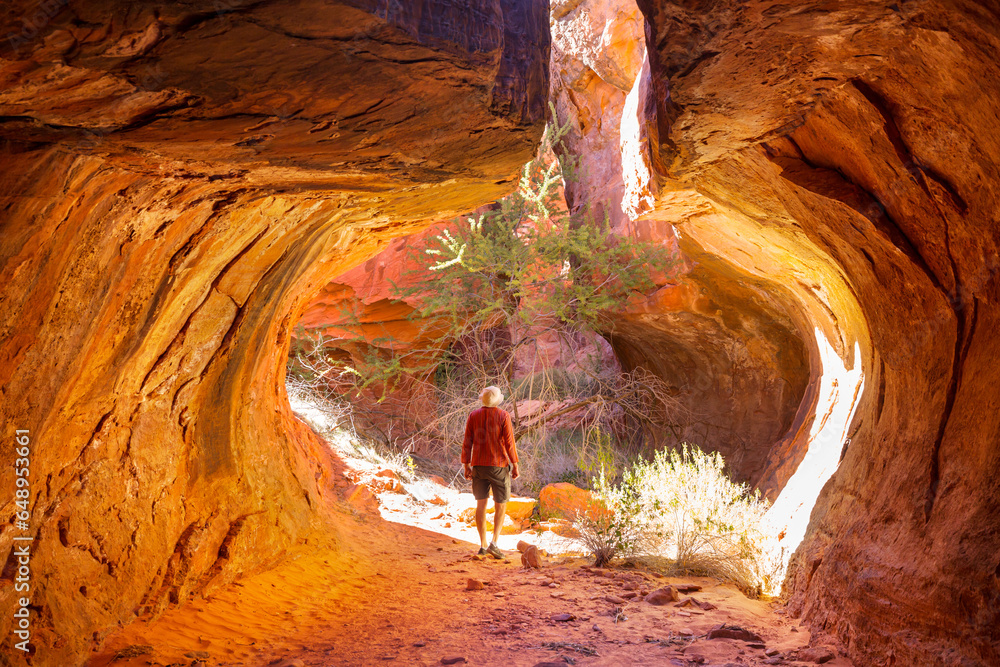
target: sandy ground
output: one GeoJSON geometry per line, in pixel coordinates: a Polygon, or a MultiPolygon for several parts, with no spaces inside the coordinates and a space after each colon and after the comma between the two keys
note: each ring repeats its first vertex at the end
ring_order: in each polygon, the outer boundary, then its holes
{"type": "MultiPolygon", "coordinates": [[[[405,493],[381,492],[378,507],[344,519],[357,524],[344,531],[345,548],[321,550],[305,547],[271,570],[167,612],[154,621],[139,620],[111,635],[87,663],[90,667],[160,666],[165,667],[400,665],[464,664],[489,666],[584,665],[803,665],[816,663],[796,660],[798,649],[825,646],[775,604],[745,598],[736,588],[703,578],[670,578],[632,568],[592,569],[578,542],[545,531],[502,536],[498,544],[510,555],[506,560],[472,558],[479,545],[476,531],[457,517],[474,503],[472,496],[422,478],[405,485],[405,493]],[[642,595],[663,586],[684,583],[702,587],[689,595],[706,606],[651,605],[642,595]],[[541,570],[523,570],[515,547],[520,539],[536,545],[547,553],[541,570]],[[707,637],[708,632],[724,624],[755,631],[761,642],[707,637]],[[481,590],[467,590],[470,578],[483,583],[481,590]]],[[[348,478],[369,481],[379,472],[379,463],[350,456],[350,447],[340,443],[348,478]]],[[[316,427],[324,426],[322,412],[296,407],[316,427]]],[[[824,665],[851,667],[851,663],[839,655],[824,665]]]]}
{"type": "MultiPolygon", "coordinates": [[[[507,560],[473,560],[475,532],[466,526],[454,527],[453,536],[398,522],[429,523],[426,513],[443,511],[395,494],[385,494],[387,521],[373,515],[357,517],[349,550],[299,552],[274,570],[241,581],[210,597],[167,612],[153,623],[138,621],[111,636],[87,664],[124,666],[325,665],[442,665],[442,658],[463,658],[468,665],[537,665],[545,662],[582,665],[800,665],[793,651],[810,644],[810,634],[772,603],[750,600],[731,587],[706,578],[669,579],[634,569],[591,570],[587,560],[566,555],[548,558],[542,570],[523,570],[516,552],[507,560]],[[668,583],[694,583],[703,587],[691,596],[717,609],[650,605],[640,595],[668,583]],[[724,623],[753,630],[762,638],[764,647],[735,639],[705,639],[706,632],[724,623]],[[470,577],[484,582],[483,590],[466,590],[470,577]]],[[[531,534],[504,537],[501,547],[521,539],[536,541],[531,534]]],[[[841,656],[824,664],[842,667],[852,664],[841,656]]]]}

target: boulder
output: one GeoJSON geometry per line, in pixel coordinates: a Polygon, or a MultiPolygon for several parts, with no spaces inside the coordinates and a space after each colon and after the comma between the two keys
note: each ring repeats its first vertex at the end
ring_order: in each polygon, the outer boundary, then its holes
{"type": "Polygon", "coordinates": [[[507,502],[505,510],[506,514],[516,521],[522,521],[530,518],[538,505],[538,500],[531,498],[512,498],[507,502]]]}
{"type": "Polygon", "coordinates": [[[539,495],[539,512],[542,519],[560,518],[572,521],[580,514],[590,511],[599,511],[601,507],[600,503],[594,499],[590,491],[580,488],[570,483],[562,482],[547,485],[543,487],[539,495]]]}

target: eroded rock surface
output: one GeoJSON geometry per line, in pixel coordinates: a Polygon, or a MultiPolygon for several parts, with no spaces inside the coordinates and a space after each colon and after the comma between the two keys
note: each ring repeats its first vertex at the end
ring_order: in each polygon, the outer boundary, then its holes
{"type": "Polygon", "coordinates": [[[658,213],[678,216],[678,232],[782,302],[790,316],[816,331],[817,345],[837,352],[823,363],[864,370],[864,389],[844,440],[816,441],[805,456],[832,456],[840,464],[820,495],[787,583],[794,609],[814,627],[838,636],[857,660],[866,664],[983,665],[1000,662],[1000,532],[994,519],[1000,506],[1000,421],[994,399],[999,370],[991,362],[997,347],[1000,233],[997,223],[1000,144],[995,140],[1000,23],[995,9],[972,2],[919,1],[898,3],[644,2],[639,3],[648,23],[653,116],[647,116],[658,213]]]}
{"type": "MultiPolygon", "coordinates": [[[[7,426],[32,431],[32,558],[37,664],[70,664],[109,629],[272,563],[294,542],[336,538],[336,462],[288,412],[281,386],[289,331],[310,297],[337,275],[423,222],[471,209],[510,190],[513,173],[533,154],[546,96],[547,18],[540,3],[226,2],[223,7],[102,1],[39,5],[15,0],[0,10],[4,41],[0,48],[3,205],[0,209],[0,414],[7,426]]],[[[859,664],[986,665],[1000,663],[1000,415],[996,403],[1000,279],[998,99],[1000,20],[994,4],[949,0],[812,2],[639,0],[637,8],[598,3],[555,3],[553,16],[578,27],[564,32],[560,77],[580,127],[578,148],[602,168],[573,195],[583,203],[612,191],[614,224],[669,243],[675,225],[686,272],[638,307],[616,345],[621,356],[680,377],[706,377],[703,405],[721,417],[719,434],[748,423],[753,479],[775,492],[804,535],[787,583],[793,613],[840,639],[859,664]],[[630,46],[644,20],[645,53],[630,46]],[[586,133],[599,122],[618,133],[586,133]]],[[[0,592],[4,651],[12,650],[13,561],[7,556],[0,592]]],[[[0,549],[11,550],[13,504],[4,498],[0,549]]]]}
{"type": "MultiPolygon", "coordinates": [[[[4,496],[0,548],[5,558],[0,601],[2,651],[13,656],[11,622],[15,601],[12,537],[31,534],[33,665],[74,665],[113,628],[275,563],[289,548],[304,541],[340,544],[335,506],[342,481],[334,458],[290,412],[283,387],[289,332],[309,298],[333,276],[374,254],[391,238],[435,217],[469,209],[503,195],[538,142],[547,87],[547,8],[540,2],[290,2],[163,3],[73,1],[64,4],[6,3],[0,15],[1,33],[14,35],[0,46],[0,151],[3,161],[0,215],[0,417],[7,428],[1,451],[12,461],[13,428],[31,430],[32,521],[26,534],[12,525],[13,497],[4,496]]],[[[1,488],[13,489],[13,469],[0,470],[1,488]]]]}

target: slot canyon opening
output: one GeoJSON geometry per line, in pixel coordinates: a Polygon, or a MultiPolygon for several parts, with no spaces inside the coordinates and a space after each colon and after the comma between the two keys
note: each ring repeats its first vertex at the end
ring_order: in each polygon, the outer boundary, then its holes
{"type": "MultiPolygon", "coordinates": [[[[10,0],[0,12],[0,413],[5,428],[0,506],[0,645],[5,661],[35,665],[426,663],[510,664],[692,661],[705,663],[971,666],[1000,664],[1000,411],[996,401],[1000,278],[1000,145],[993,130],[1000,115],[1000,14],[994,4],[957,0],[780,3],[769,0],[419,1],[228,0],[224,3],[103,0],[10,0]],[[565,401],[584,385],[580,360],[590,355],[611,373],[592,381],[618,400],[642,384],[677,408],[658,442],[632,422],[614,436],[657,449],[687,441],[724,455],[730,476],[758,488],[771,504],[764,519],[784,576],[781,600],[757,602],[712,581],[550,558],[539,571],[499,559],[472,560],[467,540],[381,519],[372,486],[294,413],[285,388],[288,352],[303,341],[296,330],[329,327],[331,304],[343,303],[374,325],[406,323],[414,306],[386,291],[407,236],[440,233],[442,221],[486,213],[516,189],[552,122],[568,129],[553,156],[582,168],[556,187],[571,231],[604,220],[614,239],[659,247],[667,261],[614,309],[614,328],[540,340],[513,375],[514,384],[543,380],[554,392],[516,417],[580,418],[565,401]],[[557,360],[548,376],[531,369],[540,357],[557,360]]],[[[566,481],[581,484],[609,458],[605,440],[564,437],[566,481]]],[[[571,256],[542,275],[550,285],[581,270],[589,254],[571,256]]],[[[428,397],[403,392],[404,425],[422,421],[428,397]]],[[[414,486],[389,474],[374,484],[414,486]]]]}
{"type": "MultiPolygon", "coordinates": [[[[581,322],[555,317],[575,295],[551,286],[553,282],[574,280],[566,271],[570,249],[552,254],[552,229],[562,235],[570,225],[600,227],[590,216],[568,214],[579,169],[564,169],[545,221],[525,210],[498,203],[393,242],[374,258],[335,278],[309,303],[294,331],[287,380],[293,409],[331,440],[354,467],[349,476],[380,495],[387,517],[474,542],[472,499],[459,462],[466,417],[478,404],[477,392],[491,383],[501,387],[518,442],[521,476],[513,484],[515,495],[553,497],[560,486],[593,487],[599,474],[617,484],[634,463],[660,451],[691,446],[722,454],[727,476],[762,494],[772,505],[758,520],[762,550],[782,563],[764,592],[778,595],[788,561],[800,543],[820,489],[833,474],[847,446],[849,429],[864,387],[860,346],[856,342],[845,362],[823,331],[788,315],[781,301],[768,294],[768,283],[713,258],[688,240],[682,244],[670,223],[654,223],[662,237],[629,247],[629,260],[666,251],[659,275],[645,294],[629,289],[612,314],[581,322]],[[447,509],[442,490],[461,490],[459,520],[447,509]],[[615,399],[631,389],[649,393],[646,401],[633,406],[615,399]],[[408,509],[393,494],[409,495],[430,512],[408,509]],[[633,416],[638,411],[663,410],[661,419],[633,416]],[[550,252],[525,261],[535,243],[550,252]],[[480,265],[483,257],[502,266],[494,273],[480,265]],[[500,314],[500,302],[517,302],[512,310],[500,314]],[[486,229],[514,239],[498,242],[486,229]],[[437,487],[420,482],[429,475],[439,483],[437,487]]],[[[543,537],[541,529],[571,536],[577,529],[548,525],[544,498],[540,512],[507,520],[503,533],[543,537]]],[[[524,173],[549,172],[558,162],[544,147],[524,173]]],[[[568,539],[544,542],[550,550],[584,550],[588,545],[568,539]]],[[[601,273],[617,275],[616,257],[605,257],[601,273]]],[[[541,185],[537,178],[520,186],[526,192],[541,185]]],[[[549,128],[570,127],[554,117],[549,128]]],[[[615,244],[616,233],[600,243],[615,244]]]]}

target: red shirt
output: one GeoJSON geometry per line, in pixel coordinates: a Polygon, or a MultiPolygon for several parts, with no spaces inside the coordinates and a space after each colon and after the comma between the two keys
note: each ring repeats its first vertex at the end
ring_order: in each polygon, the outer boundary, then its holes
{"type": "Polygon", "coordinates": [[[473,411],[468,417],[463,444],[461,462],[477,466],[504,466],[518,462],[510,414],[499,408],[483,406],[473,411]]]}

